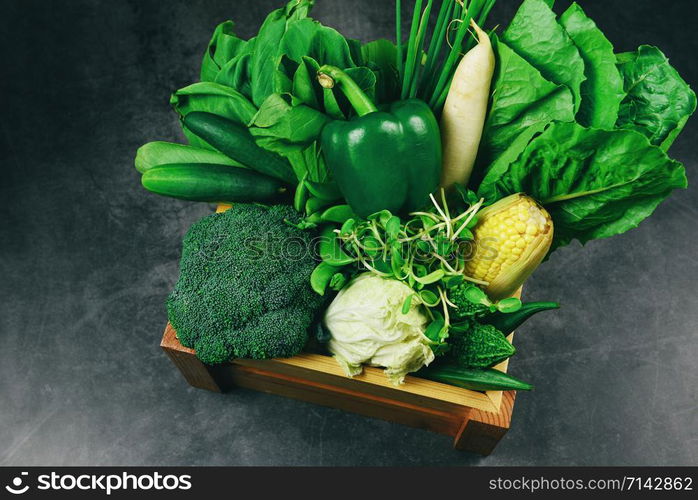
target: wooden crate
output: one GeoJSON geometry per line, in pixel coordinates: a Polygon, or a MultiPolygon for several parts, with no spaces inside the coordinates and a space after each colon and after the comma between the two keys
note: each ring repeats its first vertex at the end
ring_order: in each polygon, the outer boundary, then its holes
{"type": "MultiPolygon", "coordinates": [[[[331,357],[315,354],[303,354],[289,359],[257,360],[236,360],[228,364],[208,366],[197,359],[194,351],[181,345],[173,328],[168,324],[161,342],[161,346],[191,386],[212,391],[222,392],[237,386],[293,398],[453,436],[454,448],[489,455],[509,428],[516,391],[490,391],[482,393],[409,376],[403,385],[396,387],[389,382],[381,369],[366,366],[362,375],[352,378],[346,377],[337,363],[331,357]]],[[[496,367],[506,372],[506,361],[496,367]]]]}

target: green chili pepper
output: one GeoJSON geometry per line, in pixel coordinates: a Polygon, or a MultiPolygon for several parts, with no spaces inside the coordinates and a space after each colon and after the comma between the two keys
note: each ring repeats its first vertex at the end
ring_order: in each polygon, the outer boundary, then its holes
{"type": "Polygon", "coordinates": [[[373,102],[345,72],[333,66],[322,66],[318,73],[318,80],[324,88],[338,87],[348,99],[358,116],[348,121],[333,121],[326,125],[321,136],[322,149],[327,163],[344,197],[357,215],[365,217],[381,210],[386,209],[393,213],[404,213],[415,210],[427,203],[429,194],[438,187],[441,169],[441,139],[437,121],[428,105],[421,100],[411,99],[392,103],[387,111],[379,111],[373,102]]]}
{"type": "Polygon", "coordinates": [[[516,312],[507,313],[499,311],[494,312],[482,318],[482,323],[491,324],[506,335],[508,335],[514,331],[529,318],[535,314],[545,311],[560,308],[559,304],[552,302],[532,302],[523,304],[516,312]]]}

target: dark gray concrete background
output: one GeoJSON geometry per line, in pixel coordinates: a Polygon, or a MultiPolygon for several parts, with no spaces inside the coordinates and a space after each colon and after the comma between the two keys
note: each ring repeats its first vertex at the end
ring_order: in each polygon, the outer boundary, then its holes
{"type": "MultiPolygon", "coordinates": [[[[672,195],[642,227],[614,239],[560,249],[528,282],[526,298],[560,300],[562,311],[533,319],[516,337],[519,353],[511,362],[512,373],[536,384],[536,391],[518,396],[511,430],[492,457],[484,458],[451,450],[450,438],[330,409],[245,390],[219,395],[189,388],[158,346],[166,318],[164,299],[176,280],[181,238],[191,223],[209,212],[211,207],[156,197],[143,191],[132,162],[137,147],[150,140],[180,140],[178,121],[168,105],[169,93],[196,80],[200,59],[215,24],[232,17],[243,36],[253,35],[264,16],[282,1],[187,0],[69,1],[5,0],[0,18],[0,169],[0,465],[186,465],[190,464],[301,465],[637,465],[698,464],[698,297],[696,293],[698,233],[697,119],[692,120],[671,152],[687,166],[692,188],[672,195]]],[[[583,0],[583,5],[621,52],[645,43],[660,45],[689,83],[698,84],[695,1],[583,0]]],[[[314,17],[362,40],[393,36],[392,2],[387,0],[319,0],[314,17]]],[[[518,2],[501,0],[491,19],[506,24],[518,2]]]]}

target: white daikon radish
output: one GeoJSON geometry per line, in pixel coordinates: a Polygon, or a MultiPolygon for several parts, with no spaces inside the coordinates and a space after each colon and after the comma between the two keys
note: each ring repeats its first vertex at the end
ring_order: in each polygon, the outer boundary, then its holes
{"type": "Polygon", "coordinates": [[[441,129],[443,149],[443,164],[441,186],[448,189],[455,183],[466,185],[470,178],[481,138],[488,104],[491,83],[495,67],[495,58],[489,36],[472,21],[471,24],[477,34],[478,44],[464,55],[455,72],[444,106],[441,121],[441,129]]]}

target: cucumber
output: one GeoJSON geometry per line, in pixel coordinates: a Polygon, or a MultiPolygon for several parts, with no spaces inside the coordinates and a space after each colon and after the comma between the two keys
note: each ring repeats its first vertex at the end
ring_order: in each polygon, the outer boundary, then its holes
{"type": "Polygon", "coordinates": [[[431,380],[477,391],[500,390],[532,390],[533,386],[498,370],[494,369],[467,369],[452,365],[441,365],[437,366],[424,368],[415,375],[431,380]]]}
{"type": "Polygon", "coordinates": [[[295,185],[297,181],[296,177],[289,163],[281,157],[258,146],[247,128],[239,124],[215,114],[203,112],[191,112],[184,117],[183,121],[186,128],[218,151],[254,170],[268,176],[282,180],[290,184],[295,185]]]}
{"type": "Polygon", "coordinates": [[[243,165],[217,151],[182,144],[157,141],[145,144],[138,149],[135,160],[135,167],[140,173],[144,173],[151,168],[163,165],[185,163],[201,163],[227,165],[234,167],[243,167],[243,165]]]}
{"type": "Polygon", "coordinates": [[[246,169],[214,164],[170,164],[150,168],[142,175],[142,185],[148,190],[157,194],[192,201],[199,201],[215,203],[230,202],[272,201],[278,198],[285,190],[284,184],[277,180],[246,169]]]}

